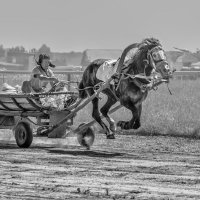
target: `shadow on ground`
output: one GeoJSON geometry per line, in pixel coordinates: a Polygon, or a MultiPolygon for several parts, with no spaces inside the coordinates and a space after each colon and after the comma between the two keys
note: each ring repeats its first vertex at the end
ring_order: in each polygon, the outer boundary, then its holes
{"type": "Polygon", "coordinates": [[[72,151],[68,150],[54,149],[49,149],[48,152],[50,153],[59,154],[70,155],[77,156],[81,156],[98,157],[111,158],[113,157],[122,156],[125,154],[121,153],[117,153],[102,151],[100,153],[100,151],[82,150],[83,151],[79,150],[70,150],[72,151]]]}
{"type": "MultiPolygon", "coordinates": [[[[64,146],[63,145],[64,149],[60,149],[56,144],[46,145],[47,144],[43,145],[42,144],[38,145],[34,145],[28,148],[27,149],[27,150],[36,149],[46,150],[48,152],[46,153],[65,155],[79,156],[98,157],[111,158],[113,157],[124,156],[124,153],[111,152],[103,151],[96,151],[80,149],[81,148],[83,147],[78,146],[67,146],[69,147],[64,146]]],[[[0,151],[1,149],[12,150],[16,149],[21,150],[26,150],[26,148],[20,148],[14,143],[9,143],[2,141],[0,141],[0,151]]]]}
{"type": "Polygon", "coordinates": [[[189,132],[181,132],[174,130],[170,130],[170,128],[167,132],[163,132],[159,130],[153,129],[149,129],[149,130],[142,128],[141,128],[137,130],[128,130],[118,131],[116,135],[130,135],[147,136],[161,136],[172,137],[176,137],[192,139],[200,139],[200,128],[198,128],[194,129],[189,132]]]}

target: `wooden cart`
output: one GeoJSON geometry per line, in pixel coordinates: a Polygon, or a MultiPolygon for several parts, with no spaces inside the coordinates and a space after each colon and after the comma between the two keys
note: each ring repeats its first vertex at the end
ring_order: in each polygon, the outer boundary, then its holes
{"type": "MultiPolygon", "coordinates": [[[[82,109],[96,97],[108,86],[109,82],[113,79],[109,79],[106,83],[102,84],[95,94],[90,97],[84,101],[78,98],[78,93],[74,92],[55,92],[49,93],[27,94],[0,94],[0,129],[12,129],[14,133],[17,145],[23,148],[28,148],[31,144],[34,136],[47,136],[51,135],[53,131],[60,129],[59,133],[67,130],[65,129],[73,124],[73,119],[77,112],[82,109]],[[66,106],[64,110],[60,111],[53,110],[48,107],[44,107],[39,103],[39,99],[47,95],[59,95],[61,94],[68,94],[70,98],[66,103],[66,106]],[[36,135],[33,134],[33,127],[36,128],[36,135]]],[[[88,147],[87,145],[88,143],[91,146],[94,141],[94,135],[93,130],[89,127],[96,121],[92,121],[86,124],[82,124],[71,132],[78,134],[78,142],[82,145],[88,147]],[[87,143],[86,145],[83,140],[87,137],[87,143]]],[[[111,113],[113,112],[122,106],[118,106],[109,112],[111,113]]],[[[65,134],[61,137],[65,138],[67,136],[65,134]]]]}

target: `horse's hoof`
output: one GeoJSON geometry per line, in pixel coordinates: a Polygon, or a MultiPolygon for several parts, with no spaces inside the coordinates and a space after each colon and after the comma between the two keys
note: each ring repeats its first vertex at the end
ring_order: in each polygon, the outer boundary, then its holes
{"type": "Polygon", "coordinates": [[[122,127],[120,128],[126,130],[130,129],[129,126],[129,122],[123,121],[119,121],[117,124],[117,126],[122,127]]]}
{"type": "Polygon", "coordinates": [[[107,139],[115,139],[115,135],[113,134],[109,134],[111,135],[107,135],[107,139]]]}
{"type": "Polygon", "coordinates": [[[140,128],[141,124],[139,123],[135,123],[133,127],[131,128],[136,129],[140,128]]]}

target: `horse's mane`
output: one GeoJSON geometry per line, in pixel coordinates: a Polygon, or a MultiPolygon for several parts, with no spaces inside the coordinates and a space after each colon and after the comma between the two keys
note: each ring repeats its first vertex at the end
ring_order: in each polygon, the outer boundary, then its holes
{"type": "MultiPolygon", "coordinates": [[[[127,61],[127,64],[130,65],[128,66],[133,65],[133,63],[140,61],[141,54],[146,52],[152,48],[156,46],[162,46],[159,40],[155,38],[151,37],[152,38],[147,38],[143,40],[141,41],[143,42],[138,43],[138,45],[137,49],[135,53],[132,57],[131,60],[127,61]]],[[[126,66],[126,63],[125,64],[126,66]]]]}
{"type": "Polygon", "coordinates": [[[148,49],[153,47],[156,46],[161,46],[161,44],[159,40],[155,38],[148,38],[144,39],[141,43],[138,44],[138,49],[140,50],[145,49],[149,50],[148,49]]]}

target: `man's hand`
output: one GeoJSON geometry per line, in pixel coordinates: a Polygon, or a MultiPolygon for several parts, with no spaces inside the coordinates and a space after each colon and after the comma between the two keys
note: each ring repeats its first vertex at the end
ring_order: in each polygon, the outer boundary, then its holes
{"type": "Polygon", "coordinates": [[[53,79],[54,83],[58,83],[60,81],[56,78],[53,79]]]}

